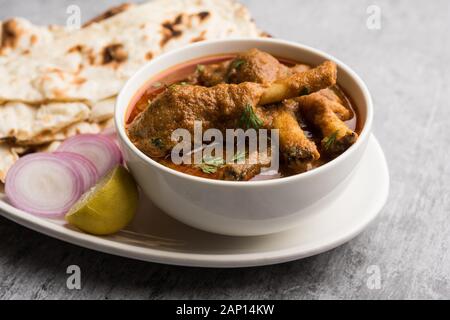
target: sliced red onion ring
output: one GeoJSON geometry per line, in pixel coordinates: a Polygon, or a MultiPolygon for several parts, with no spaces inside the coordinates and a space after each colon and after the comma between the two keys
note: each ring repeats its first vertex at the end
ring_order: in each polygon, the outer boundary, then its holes
{"type": "Polygon", "coordinates": [[[122,161],[122,157],[121,152],[117,145],[109,138],[103,135],[87,134],[82,135],[78,135],[67,140],[57,149],[57,152],[70,152],[79,154],[90,160],[95,166],[100,177],[102,177],[122,161]]]}
{"type": "Polygon", "coordinates": [[[83,179],[83,192],[85,192],[89,189],[96,184],[100,177],[96,168],[94,164],[90,160],[83,156],[79,154],[70,152],[55,152],[54,155],[58,156],[67,161],[72,162],[75,168],[80,174],[83,179]]]}
{"type": "Polygon", "coordinates": [[[66,213],[81,196],[83,192],[83,179],[72,164],[53,154],[45,153],[35,153],[20,158],[10,169],[6,177],[5,192],[10,202],[17,208],[30,213],[50,218],[61,216],[66,213]]]}

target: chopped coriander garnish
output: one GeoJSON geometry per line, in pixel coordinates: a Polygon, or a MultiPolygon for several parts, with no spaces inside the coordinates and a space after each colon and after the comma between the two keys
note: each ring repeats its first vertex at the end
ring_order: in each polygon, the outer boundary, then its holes
{"type": "Polygon", "coordinates": [[[257,130],[258,129],[263,125],[263,121],[256,115],[251,104],[247,104],[244,109],[244,111],[239,121],[239,125],[244,128],[247,129],[252,128],[257,130]]]}
{"type": "Polygon", "coordinates": [[[300,92],[300,96],[308,95],[310,94],[310,90],[309,88],[305,86],[305,87],[302,88],[300,92]]]}
{"type": "Polygon", "coordinates": [[[238,162],[245,159],[246,155],[246,153],[241,151],[238,152],[233,156],[232,161],[234,162],[238,162]]]}
{"type": "MultiPolygon", "coordinates": [[[[210,174],[216,173],[218,169],[222,167],[225,163],[224,159],[221,157],[204,157],[201,164],[195,166],[202,170],[203,173],[210,174]]],[[[239,160],[245,159],[246,153],[244,152],[238,152],[232,157],[232,163],[241,161],[239,160]]]]}
{"type": "Polygon", "coordinates": [[[172,89],[176,87],[177,86],[184,86],[188,84],[187,82],[183,81],[181,82],[177,82],[170,85],[169,88],[172,89]]]}
{"type": "Polygon", "coordinates": [[[330,136],[326,137],[323,139],[324,147],[327,151],[335,142],[337,137],[338,131],[334,131],[330,136]]]}
{"type": "Polygon", "coordinates": [[[202,162],[208,165],[216,166],[216,167],[220,166],[224,164],[224,162],[223,158],[219,157],[204,157],[202,162]]]}
{"type": "Polygon", "coordinates": [[[202,171],[203,173],[210,174],[216,173],[218,168],[217,167],[205,164],[202,164],[198,166],[202,171]]]}
{"type": "Polygon", "coordinates": [[[197,64],[196,69],[197,72],[203,72],[205,70],[205,66],[202,64],[197,64]]]}
{"type": "Polygon", "coordinates": [[[236,69],[236,70],[240,68],[245,62],[245,60],[240,59],[236,59],[232,62],[231,67],[232,69],[236,69]]]}
{"type": "Polygon", "coordinates": [[[224,160],[220,157],[204,157],[202,163],[196,166],[199,168],[205,173],[210,174],[215,173],[219,167],[220,168],[224,163],[224,160]]]}
{"type": "Polygon", "coordinates": [[[161,148],[165,145],[164,144],[161,138],[152,138],[151,140],[152,144],[159,148],[161,148]]]}
{"type": "Polygon", "coordinates": [[[226,76],[226,82],[229,82],[231,76],[236,73],[236,71],[247,61],[240,59],[236,59],[234,60],[233,60],[228,68],[226,76]]]}

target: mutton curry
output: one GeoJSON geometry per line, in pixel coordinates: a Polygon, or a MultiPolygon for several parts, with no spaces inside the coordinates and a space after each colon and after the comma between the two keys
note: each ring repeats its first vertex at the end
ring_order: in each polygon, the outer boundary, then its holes
{"type": "MultiPolygon", "coordinates": [[[[201,121],[203,130],[214,129],[224,132],[228,129],[277,130],[279,139],[278,144],[280,165],[278,172],[266,174],[265,178],[282,177],[305,172],[326,163],[343,153],[357,140],[359,128],[356,110],[346,95],[337,84],[337,68],[334,62],[326,61],[315,67],[295,62],[279,59],[257,49],[252,49],[246,52],[230,55],[210,56],[180,65],[166,71],[148,82],[136,96],[129,108],[127,123],[127,132],[130,139],[143,153],[166,166],[188,174],[214,179],[244,181],[264,178],[260,173],[271,164],[269,155],[260,156],[257,163],[245,162],[225,163],[224,157],[205,158],[202,164],[176,164],[170,159],[171,151],[179,141],[173,139],[172,132],[181,128],[193,133],[195,122],[201,121]]],[[[251,158],[248,152],[239,158],[251,158]]]]}

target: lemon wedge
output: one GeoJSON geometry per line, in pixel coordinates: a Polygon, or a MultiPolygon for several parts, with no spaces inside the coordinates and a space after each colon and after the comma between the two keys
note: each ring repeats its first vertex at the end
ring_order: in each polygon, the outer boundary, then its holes
{"type": "Polygon", "coordinates": [[[138,205],[138,188],[131,174],[122,166],[117,166],[96,185],[83,195],[72,207],[66,215],[66,220],[71,224],[86,232],[97,235],[106,235],[114,233],[122,229],[130,223],[134,216],[138,205]]]}

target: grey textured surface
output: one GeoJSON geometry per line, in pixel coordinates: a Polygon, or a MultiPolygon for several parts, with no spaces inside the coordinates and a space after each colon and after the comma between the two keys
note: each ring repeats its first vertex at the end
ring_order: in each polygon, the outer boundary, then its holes
{"type": "MultiPolygon", "coordinates": [[[[395,298],[450,298],[450,109],[448,97],[450,93],[450,2],[446,0],[424,1],[369,1],[245,0],[259,26],[277,37],[293,40],[324,50],[346,62],[366,81],[373,95],[376,111],[374,130],[386,153],[391,173],[391,189],[388,202],[376,222],[357,238],[334,250],[308,259],[272,266],[244,269],[205,269],[174,267],[135,261],[99,253],[60,242],[0,218],[0,299],[29,298],[48,299],[65,298],[98,299],[159,298],[240,298],[320,299],[327,298],[372,299],[395,298]],[[66,266],[76,264],[82,268],[82,290],[66,289],[66,266]],[[370,30],[366,27],[367,7],[372,4],[378,5],[382,11],[381,30],[370,30]],[[366,284],[369,276],[366,268],[376,264],[381,270],[381,289],[370,290],[366,284]]],[[[0,19],[10,16],[24,16],[36,23],[64,23],[66,16],[65,10],[69,4],[80,4],[84,20],[119,1],[55,0],[50,1],[0,0],[0,19]]]]}

